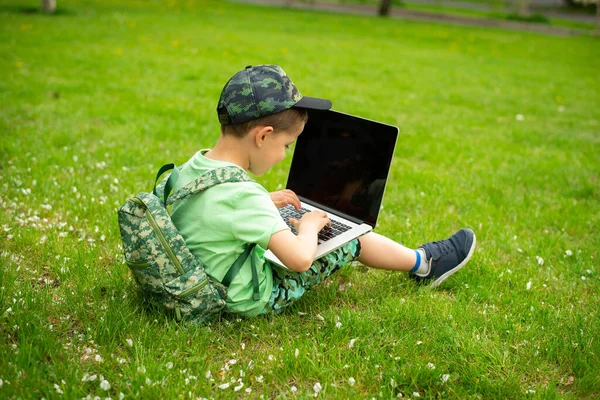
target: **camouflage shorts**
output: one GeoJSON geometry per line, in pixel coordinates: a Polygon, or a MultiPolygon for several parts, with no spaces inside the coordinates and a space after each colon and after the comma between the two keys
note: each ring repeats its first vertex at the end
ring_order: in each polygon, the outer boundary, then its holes
{"type": "Polygon", "coordinates": [[[273,289],[269,300],[261,314],[279,314],[286,308],[302,297],[307,291],[323,281],[343,266],[355,260],[359,257],[361,250],[360,243],[358,239],[350,242],[338,249],[315,261],[307,271],[300,273],[289,270],[274,264],[271,264],[273,272],[273,289]]]}

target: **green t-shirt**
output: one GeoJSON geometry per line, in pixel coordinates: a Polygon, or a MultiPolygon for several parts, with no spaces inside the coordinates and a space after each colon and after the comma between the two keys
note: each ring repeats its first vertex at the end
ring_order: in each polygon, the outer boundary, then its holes
{"type": "MultiPolygon", "coordinates": [[[[189,197],[173,206],[172,219],[175,225],[184,238],[190,250],[203,261],[207,273],[216,280],[221,281],[234,261],[251,242],[257,244],[254,251],[259,284],[260,301],[253,301],[252,273],[250,256],[228,288],[227,310],[247,316],[255,316],[261,311],[270,298],[273,284],[272,268],[264,259],[264,253],[267,248],[271,235],[284,229],[289,229],[281,217],[268,192],[256,182],[241,182],[239,183],[224,183],[189,197]]],[[[200,150],[182,168],[174,192],[209,171],[221,167],[235,165],[228,162],[216,161],[203,156],[209,150],[200,150]]]]}

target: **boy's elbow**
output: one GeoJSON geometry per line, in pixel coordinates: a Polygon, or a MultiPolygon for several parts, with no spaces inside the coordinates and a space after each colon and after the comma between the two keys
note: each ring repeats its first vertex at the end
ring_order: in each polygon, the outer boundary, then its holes
{"type": "Polygon", "coordinates": [[[300,273],[305,272],[310,269],[313,259],[308,257],[307,257],[303,256],[295,257],[293,264],[294,265],[289,265],[288,268],[296,272],[300,273]]]}
{"type": "Polygon", "coordinates": [[[298,272],[305,272],[309,270],[312,264],[312,260],[307,260],[300,265],[298,269],[298,272]]]}

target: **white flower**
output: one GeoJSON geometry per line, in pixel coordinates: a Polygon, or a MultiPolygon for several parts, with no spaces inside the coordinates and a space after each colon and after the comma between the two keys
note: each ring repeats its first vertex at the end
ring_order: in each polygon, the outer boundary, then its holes
{"type": "Polygon", "coordinates": [[[314,386],[313,387],[314,392],[318,394],[322,389],[322,387],[320,383],[321,382],[316,382],[314,386]]]}
{"type": "Polygon", "coordinates": [[[167,362],[166,364],[166,368],[168,369],[172,369],[174,365],[172,362],[167,362]]]}
{"type": "Polygon", "coordinates": [[[337,329],[341,328],[342,324],[339,320],[338,322],[336,322],[335,326],[337,327],[335,328],[339,328],[337,329]]]}
{"type": "Polygon", "coordinates": [[[517,114],[515,118],[516,118],[517,121],[522,121],[524,120],[524,116],[521,114],[517,114]]]}
{"type": "Polygon", "coordinates": [[[234,387],[234,391],[236,391],[236,392],[240,390],[244,387],[244,383],[242,381],[239,386],[234,387]]]}
{"type": "Polygon", "coordinates": [[[573,254],[571,250],[566,250],[565,253],[565,255],[570,257],[573,254]]]}
{"type": "Polygon", "coordinates": [[[96,354],[95,357],[95,361],[100,363],[104,361],[102,357],[98,354],[96,354]]]}
{"type": "Polygon", "coordinates": [[[291,386],[291,387],[290,389],[292,393],[298,392],[297,391],[297,387],[295,386],[291,386]]]}
{"type": "Polygon", "coordinates": [[[542,257],[536,256],[536,259],[539,265],[544,265],[544,259],[542,257]]]}
{"type": "Polygon", "coordinates": [[[111,386],[109,382],[106,380],[102,380],[100,384],[100,388],[106,391],[108,391],[109,390],[111,386]]]}
{"type": "Polygon", "coordinates": [[[420,345],[424,342],[420,341],[417,341],[416,344],[418,345],[420,345]]]}
{"type": "Polygon", "coordinates": [[[205,375],[206,380],[207,379],[210,379],[212,375],[210,370],[208,370],[205,375]]]}
{"type": "Polygon", "coordinates": [[[121,391],[119,394],[119,400],[123,400],[125,396],[121,391]]]}
{"type": "Polygon", "coordinates": [[[228,382],[226,383],[225,383],[221,385],[218,386],[218,388],[223,390],[228,388],[230,385],[230,383],[228,382]]]}
{"type": "Polygon", "coordinates": [[[299,355],[299,351],[296,347],[294,354],[294,355],[296,359],[299,355]]]}
{"type": "Polygon", "coordinates": [[[416,392],[413,392],[413,397],[420,397],[420,393],[416,392]]]}
{"type": "Polygon", "coordinates": [[[63,393],[63,392],[59,386],[58,384],[54,384],[54,387],[57,393],[62,395],[63,393]]]}
{"type": "Polygon", "coordinates": [[[442,374],[441,381],[442,383],[446,383],[449,380],[450,376],[449,374],[444,374],[443,376],[442,374]]]}
{"type": "Polygon", "coordinates": [[[137,372],[141,373],[145,373],[146,371],[146,370],[144,366],[140,366],[137,368],[137,372]]]}
{"type": "Polygon", "coordinates": [[[526,290],[530,290],[532,285],[532,283],[530,280],[526,285],[526,290]]]}
{"type": "Polygon", "coordinates": [[[128,338],[127,337],[126,342],[131,348],[133,346],[133,342],[132,339],[128,338]]]}
{"type": "Polygon", "coordinates": [[[274,361],[275,359],[276,358],[272,355],[269,355],[268,358],[269,361],[274,361]]]}
{"type": "Polygon", "coordinates": [[[256,381],[260,383],[261,383],[265,380],[264,379],[263,375],[260,375],[260,376],[256,378],[256,381]]]}
{"type": "Polygon", "coordinates": [[[94,375],[90,375],[87,373],[83,376],[82,381],[82,382],[86,382],[87,381],[91,382],[96,380],[97,379],[97,375],[93,374],[94,375]]]}
{"type": "Polygon", "coordinates": [[[348,380],[348,382],[350,386],[354,386],[354,385],[356,382],[354,378],[352,377],[351,376],[348,380]]]}
{"type": "Polygon", "coordinates": [[[433,363],[429,362],[427,365],[428,368],[432,370],[436,369],[435,368],[435,365],[433,363]]]}
{"type": "Polygon", "coordinates": [[[353,348],[354,344],[357,339],[358,338],[354,338],[350,340],[349,344],[349,348],[353,348]]]}

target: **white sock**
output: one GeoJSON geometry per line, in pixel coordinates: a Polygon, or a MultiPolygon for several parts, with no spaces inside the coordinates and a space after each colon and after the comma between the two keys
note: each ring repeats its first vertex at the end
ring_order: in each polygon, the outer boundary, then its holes
{"type": "Polygon", "coordinates": [[[426,255],[424,249],[420,248],[414,251],[417,253],[417,262],[411,271],[412,272],[419,275],[423,276],[427,275],[430,271],[430,265],[428,261],[426,259],[426,255]]]}

